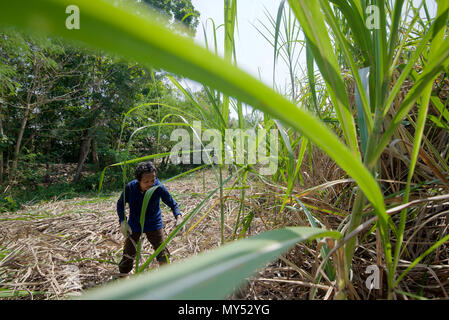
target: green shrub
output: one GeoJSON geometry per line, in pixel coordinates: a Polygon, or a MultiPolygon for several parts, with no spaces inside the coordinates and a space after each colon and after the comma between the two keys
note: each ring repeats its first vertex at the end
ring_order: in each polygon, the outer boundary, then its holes
{"type": "Polygon", "coordinates": [[[0,213],[3,212],[9,212],[18,210],[20,208],[20,204],[11,196],[2,196],[0,199],[0,213]]]}

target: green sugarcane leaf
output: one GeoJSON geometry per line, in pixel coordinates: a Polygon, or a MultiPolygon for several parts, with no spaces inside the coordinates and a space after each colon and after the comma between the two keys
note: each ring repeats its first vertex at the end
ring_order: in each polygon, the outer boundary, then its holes
{"type": "MultiPolygon", "coordinates": [[[[319,228],[320,224],[321,228],[325,229],[325,227],[322,222],[315,218],[305,205],[296,197],[294,197],[297,203],[301,206],[302,210],[306,215],[308,220],[309,220],[310,225],[315,228],[319,228]]],[[[327,261],[325,266],[326,272],[329,278],[334,279],[335,275],[335,270],[332,265],[331,261],[327,261]]],[[[326,244],[321,249],[322,257],[326,257],[329,253],[330,251],[326,244]]]]}
{"type": "MultiPolygon", "coordinates": [[[[388,144],[397,127],[401,124],[403,120],[415,103],[425,90],[431,86],[435,78],[449,66],[449,38],[445,38],[437,48],[430,53],[430,56],[435,58],[430,60],[428,64],[423,68],[423,72],[418,76],[415,83],[401,103],[392,120],[386,129],[376,149],[371,154],[368,164],[373,163],[379,158],[382,152],[388,144]]],[[[441,21],[443,20],[445,27],[447,19],[448,11],[447,9],[439,15],[434,24],[440,25],[440,27],[434,29],[434,34],[438,34],[442,30],[441,21]]]]}
{"type": "Polygon", "coordinates": [[[366,27],[364,16],[365,11],[358,0],[354,1],[329,0],[339,8],[350,26],[351,30],[354,30],[353,35],[357,44],[360,46],[361,50],[366,62],[371,62],[373,52],[373,48],[369,31],[366,27]]]}
{"type": "MultiPolygon", "coordinates": [[[[364,111],[362,103],[361,93],[356,85],[355,90],[355,96],[357,112],[358,117],[357,120],[359,128],[362,149],[362,153],[366,155],[366,149],[368,141],[368,136],[369,132],[368,125],[368,119],[364,111]]],[[[358,71],[361,82],[365,93],[369,93],[369,74],[370,68],[363,68],[358,71]]],[[[369,97],[369,96],[365,98],[369,101],[369,97]]]]}
{"type": "MultiPolygon", "coordinates": [[[[157,18],[151,19],[152,13],[143,13],[142,7],[139,14],[129,6],[114,6],[112,1],[74,0],[45,0],[37,1],[15,0],[16,1],[0,1],[0,20],[2,25],[14,25],[21,28],[84,43],[92,47],[119,54],[143,63],[152,65],[190,78],[216,88],[268,114],[302,133],[334,159],[341,168],[354,178],[382,219],[387,219],[383,197],[378,184],[358,157],[354,157],[355,141],[355,128],[352,117],[344,118],[350,122],[344,124],[347,130],[350,149],[322,122],[311,113],[290,102],[259,81],[228,62],[195,44],[193,40],[185,37],[161,24],[157,18]],[[65,27],[66,11],[68,5],[77,5],[82,15],[80,30],[70,30],[65,27]]],[[[336,68],[327,69],[333,80],[335,75],[336,68]]],[[[346,113],[350,111],[343,107],[346,113]]],[[[337,92],[344,92],[344,88],[337,92]]]]}
{"type": "Polygon", "coordinates": [[[436,242],[429,248],[411,263],[407,268],[398,278],[394,283],[394,287],[396,287],[409,271],[415,267],[418,263],[428,255],[434,251],[441,245],[449,241],[449,234],[444,237],[436,242]]]}
{"type": "Polygon", "coordinates": [[[167,78],[184,94],[193,104],[199,111],[202,116],[203,120],[207,123],[207,121],[205,115],[207,113],[204,109],[196,100],[193,96],[191,92],[184,88],[175,78],[170,75],[167,75],[167,78]]]}
{"type": "MultiPolygon", "coordinates": [[[[421,145],[422,138],[424,133],[424,129],[427,117],[427,113],[430,99],[433,87],[433,83],[429,83],[429,85],[423,90],[418,108],[418,118],[416,123],[412,154],[410,159],[409,170],[407,179],[406,190],[404,196],[403,203],[407,203],[409,200],[411,184],[421,145]]],[[[405,208],[401,213],[399,228],[399,235],[395,249],[394,262],[394,272],[399,261],[400,249],[402,244],[405,227],[407,211],[405,208]]],[[[430,46],[429,55],[429,60],[433,60],[437,57],[435,55],[445,35],[445,30],[443,29],[434,34],[433,40],[430,46]]],[[[438,15],[441,16],[442,12],[446,12],[446,18],[449,7],[449,2],[440,2],[438,6],[438,15]]],[[[390,274],[391,280],[392,280],[393,275],[390,274]]]]}
{"type": "Polygon", "coordinates": [[[315,76],[314,69],[314,60],[312,52],[308,43],[307,38],[306,41],[306,53],[307,71],[308,79],[312,97],[312,101],[315,112],[319,117],[320,115],[320,111],[318,107],[318,104],[316,90],[315,76]]]}
{"type": "MultiPolygon", "coordinates": [[[[364,84],[364,82],[353,57],[350,51],[348,41],[341,31],[336,18],[329,5],[326,1],[320,0],[320,3],[327,20],[329,24],[336,36],[336,39],[340,45],[341,50],[347,62],[351,68],[355,83],[356,95],[358,94],[358,101],[357,110],[359,125],[361,132],[361,138],[363,155],[366,145],[367,134],[372,131],[373,121],[371,118],[371,112],[369,104],[369,95],[368,86],[364,84]],[[360,127],[360,119],[363,118],[363,127],[365,132],[362,131],[362,127],[360,127]]],[[[360,70],[368,70],[362,72],[368,72],[369,75],[369,68],[364,68],[360,70]]],[[[352,19],[354,17],[348,17],[348,19],[352,19]]]]}
{"type": "Polygon", "coordinates": [[[275,84],[275,75],[277,58],[278,46],[279,33],[280,27],[282,20],[282,14],[284,10],[284,8],[285,0],[282,0],[279,5],[278,10],[276,21],[274,39],[274,43],[273,47],[274,51],[273,58],[273,84],[275,84]]]}
{"type": "Polygon", "coordinates": [[[145,270],[145,269],[151,262],[168,244],[178,233],[185,224],[197,214],[216,192],[232,178],[232,176],[230,176],[218,187],[209,193],[209,195],[202,200],[200,204],[191,211],[183,220],[170,234],[165,240],[154,252],[137,271],[141,272],[145,270]]]}
{"type": "Polygon", "coordinates": [[[290,0],[289,3],[293,11],[300,22],[303,30],[307,38],[307,42],[324,79],[328,88],[329,94],[340,122],[346,141],[354,155],[360,158],[355,125],[349,105],[349,100],[334,51],[329,36],[321,9],[317,1],[302,0],[294,1],[290,0]]]}
{"type": "Polygon", "coordinates": [[[167,153],[162,153],[150,155],[142,157],[132,159],[117,163],[106,166],[102,171],[100,175],[99,187],[98,192],[101,192],[104,179],[106,170],[111,167],[122,166],[126,164],[138,163],[139,162],[146,161],[163,157],[168,156],[172,153],[169,152],[165,152],[167,153]]]}
{"type": "Polygon", "coordinates": [[[234,241],[211,251],[203,253],[185,260],[181,263],[173,263],[156,271],[138,275],[127,280],[107,285],[99,289],[94,289],[80,298],[83,299],[198,299],[221,299],[232,293],[235,288],[240,285],[245,278],[252,275],[255,271],[281,254],[297,243],[325,237],[340,238],[341,234],[335,231],[328,231],[323,229],[303,227],[289,227],[264,233],[242,240],[234,241]]]}
{"type": "Polygon", "coordinates": [[[441,116],[445,119],[448,124],[449,122],[449,111],[447,107],[448,106],[445,106],[437,96],[431,96],[430,100],[437,110],[440,112],[441,116]]]}
{"type": "MultiPolygon", "coordinates": [[[[145,219],[147,211],[148,204],[153,194],[159,186],[157,184],[156,186],[152,186],[150,189],[145,192],[144,198],[142,204],[140,216],[140,222],[141,232],[143,235],[144,229],[145,219]]],[[[139,272],[140,255],[141,249],[142,238],[141,236],[138,242],[136,255],[135,268],[136,272],[139,272]]]]}
{"type": "Polygon", "coordinates": [[[389,64],[393,63],[393,58],[395,53],[396,47],[396,43],[399,36],[399,32],[398,31],[400,27],[400,22],[402,18],[402,16],[401,16],[404,3],[404,0],[396,0],[395,2],[393,15],[390,34],[389,45],[389,64]]]}

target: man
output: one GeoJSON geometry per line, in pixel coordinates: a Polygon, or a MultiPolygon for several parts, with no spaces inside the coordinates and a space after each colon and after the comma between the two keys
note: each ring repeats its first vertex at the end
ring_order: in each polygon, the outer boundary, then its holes
{"type": "MultiPolygon", "coordinates": [[[[155,251],[164,241],[163,224],[160,206],[160,198],[168,206],[170,207],[176,220],[176,226],[182,221],[182,215],[177,204],[165,187],[157,178],[157,170],[151,161],[139,163],[135,171],[135,179],[127,184],[125,188],[125,194],[122,193],[117,203],[117,212],[119,217],[120,229],[126,238],[123,253],[123,257],[119,265],[119,269],[120,273],[125,274],[129,273],[132,269],[137,250],[137,244],[143,231],[147,237],[155,251]],[[150,199],[145,213],[144,224],[145,225],[141,226],[141,213],[145,192],[154,186],[157,186],[150,199]],[[129,206],[129,218],[126,223],[125,210],[125,205],[127,202],[129,206]]],[[[158,264],[164,264],[168,262],[169,252],[165,247],[157,256],[158,264]]]]}

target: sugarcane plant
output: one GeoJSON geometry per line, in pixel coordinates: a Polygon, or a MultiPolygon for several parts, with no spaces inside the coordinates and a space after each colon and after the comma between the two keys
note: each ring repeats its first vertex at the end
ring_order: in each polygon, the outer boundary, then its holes
{"type": "MultiPolygon", "coordinates": [[[[412,1],[361,0],[331,1],[290,0],[288,3],[300,25],[309,51],[309,59],[313,58],[326,85],[327,91],[342,133],[341,138],[316,114],[280,94],[238,68],[232,61],[234,23],[237,1],[225,1],[226,33],[225,57],[221,58],[195,43],[180,32],[169,28],[151,12],[144,14],[130,5],[116,4],[111,1],[74,0],[2,1],[0,3],[0,20],[3,25],[13,25],[26,30],[77,41],[91,47],[99,48],[197,81],[210,88],[218,111],[216,115],[226,122],[231,101],[235,102],[241,112],[241,103],[245,103],[263,112],[282,127],[299,134],[312,144],[327,153],[357,184],[357,192],[348,224],[342,232],[313,227],[291,227],[267,232],[227,244],[191,259],[161,268],[157,277],[145,273],[129,280],[110,285],[86,294],[85,298],[108,298],[209,299],[225,297],[245,278],[269,261],[274,259],[298,242],[330,237],[339,240],[329,254],[334,254],[335,268],[337,275],[337,298],[347,298],[351,289],[350,274],[351,264],[356,246],[356,236],[365,213],[371,211],[376,215],[376,228],[386,264],[388,298],[392,298],[397,285],[409,269],[397,277],[396,270],[399,259],[407,211],[402,211],[399,225],[395,226],[387,212],[382,190],[377,180],[379,173],[379,158],[412,108],[417,104],[420,111],[415,132],[412,158],[404,203],[408,202],[410,183],[423,134],[423,126],[434,80],[449,65],[449,40],[446,36],[449,2],[439,0],[437,14],[416,44],[416,49],[403,66],[401,76],[393,81],[392,75],[407,40],[406,35],[399,36],[401,28],[416,21],[404,21],[402,13],[412,1]],[[355,113],[350,104],[340,65],[341,61],[348,65],[359,95],[360,105],[355,113]],[[77,5],[82,18],[80,29],[72,30],[65,27],[62,19],[69,5],[77,5]],[[398,92],[417,64],[422,61],[422,69],[404,99],[398,101],[398,92]],[[366,23],[369,13],[368,8],[377,12],[373,29],[368,28],[366,23]],[[369,69],[368,87],[362,80],[359,71],[361,67],[369,69]],[[351,31],[351,43],[340,27],[342,20],[351,31]],[[390,237],[391,230],[397,237],[396,246],[392,248],[390,237]],[[357,51],[357,59],[352,55],[357,51]]],[[[227,181],[220,174],[220,184],[186,218],[194,216],[227,181]]],[[[437,247],[449,239],[445,235],[412,263],[411,267],[437,247]]],[[[236,173],[244,179],[244,167],[236,173]]],[[[291,169],[300,162],[293,158],[291,169]]]]}

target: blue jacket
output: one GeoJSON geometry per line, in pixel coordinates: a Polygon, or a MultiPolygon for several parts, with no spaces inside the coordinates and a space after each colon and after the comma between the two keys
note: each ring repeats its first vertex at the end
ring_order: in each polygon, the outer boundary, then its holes
{"type": "MultiPolygon", "coordinates": [[[[163,184],[162,185],[156,177],[154,185],[160,186],[155,190],[150,199],[147,207],[144,224],[143,232],[154,231],[162,228],[163,224],[160,206],[160,198],[168,206],[170,207],[175,217],[181,214],[178,205],[167,190],[163,184]]],[[[133,233],[134,232],[142,232],[140,221],[140,216],[145,192],[140,191],[138,180],[133,180],[125,186],[125,200],[129,207],[129,216],[128,223],[133,233]]],[[[117,211],[119,218],[119,222],[125,221],[125,209],[123,195],[123,191],[117,203],[117,211]]]]}

